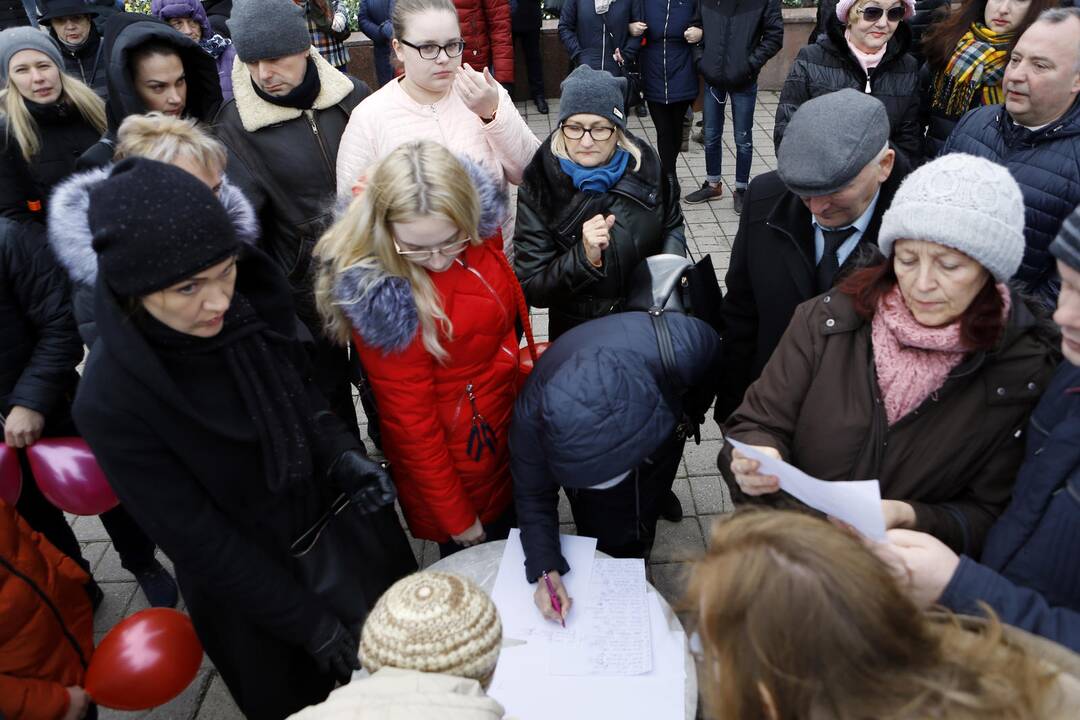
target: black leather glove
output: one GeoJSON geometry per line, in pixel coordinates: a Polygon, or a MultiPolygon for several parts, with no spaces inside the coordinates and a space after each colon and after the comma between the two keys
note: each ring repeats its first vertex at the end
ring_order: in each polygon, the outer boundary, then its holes
{"type": "Polygon", "coordinates": [[[349,682],[354,671],[360,668],[358,655],[359,641],[356,635],[333,616],[327,615],[320,624],[305,648],[315,661],[320,672],[334,676],[340,682],[344,684],[349,682]]]}
{"type": "Polygon", "coordinates": [[[330,468],[329,473],[330,480],[350,497],[357,509],[364,513],[372,513],[393,504],[396,498],[396,492],[392,481],[386,470],[378,463],[370,459],[357,449],[351,449],[342,453],[330,468]]]}

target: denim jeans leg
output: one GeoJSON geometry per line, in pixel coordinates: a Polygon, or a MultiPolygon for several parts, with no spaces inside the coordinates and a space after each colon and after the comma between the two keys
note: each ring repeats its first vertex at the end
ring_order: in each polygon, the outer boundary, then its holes
{"type": "Polygon", "coordinates": [[[754,84],[745,90],[731,93],[732,110],[736,151],[736,164],[735,189],[744,189],[748,186],[753,155],[753,121],[758,86],[754,84]]]}
{"type": "Polygon", "coordinates": [[[706,164],[706,179],[711,183],[717,183],[721,182],[722,164],[722,136],[725,119],[724,114],[726,91],[722,89],[706,85],[704,97],[704,118],[703,129],[706,164]]]}

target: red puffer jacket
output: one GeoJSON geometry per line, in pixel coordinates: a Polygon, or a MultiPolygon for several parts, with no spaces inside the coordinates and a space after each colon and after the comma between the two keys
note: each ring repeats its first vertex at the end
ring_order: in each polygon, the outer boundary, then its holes
{"type": "Polygon", "coordinates": [[[10,506],[0,500],[0,716],[15,720],[56,720],[68,710],[67,686],[81,685],[85,674],[82,661],[71,640],[77,643],[83,659],[89,662],[93,649],[93,616],[90,601],[82,585],[90,579],[80,567],[27,525],[10,506]]]}
{"type": "Polygon", "coordinates": [[[410,531],[415,537],[444,542],[470,528],[477,517],[484,523],[497,519],[512,502],[507,437],[516,391],[519,349],[514,321],[526,310],[524,298],[502,250],[500,233],[478,245],[471,246],[444,272],[428,273],[452,324],[452,336],[441,341],[450,358],[442,365],[423,346],[409,281],[397,277],[365,278],[359,281],[369,289],[364,293],[340,284],[350,282],[349,274],[339,277],[338,295],[362,299],[347,310],[354,327],[354,342],[375,395],[381,425],[383,445],[410,531]],[[494,433],[493,446],[481,446],[478,437],[469,451],[470,436],[479,431],[481,421],[474,418],[474,408],[494,433]]]}
{"type": "Polygon", "coordinates": [[[514,50],[511,13],[508,0],[453,0],[459,15],[460,30],[466,45],[462,60],[479,73],[486,67],[493,67],[492,74],[497,81],[511,84],[514,80],[514,50]]]}

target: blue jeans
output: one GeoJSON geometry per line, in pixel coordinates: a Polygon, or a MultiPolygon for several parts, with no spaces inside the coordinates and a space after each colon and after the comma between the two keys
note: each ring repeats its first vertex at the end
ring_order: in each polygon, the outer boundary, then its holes
{"type": "Polygon", "coordinates": [[[711,183],[720,183],[722,164],[721,160],[722,138],[725,119],[724,108],[727,96],[731,98],[736,150],[736,174],[735,189],[744,189],[748,186],[753,153],[752,131],[754,110],[756,103],[757,87],[756,83],[741,91],[731,91],[706,85],[704,100],[704,139],[707,180],[711,183]]]}

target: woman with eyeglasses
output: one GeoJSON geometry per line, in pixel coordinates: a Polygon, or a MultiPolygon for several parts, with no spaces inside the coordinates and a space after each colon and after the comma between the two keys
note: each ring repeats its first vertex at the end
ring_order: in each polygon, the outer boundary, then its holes
{"type": "Polygon", "coordinates": [[[352,342],[369,379],[379,411],[383,449],[390,462],[402,509],[413,537],[438,542],[442,556],[489,539],[504,539],[516,522],[512,501],[507,436],[516,390],[519,350],[515,324],[520,321],[531,343],[527,306],[502,248],[498,222],[505,216],[506,194],[483,169],[432,141],[417,141],[398,147],[369,171],[363,191],[315,247],[320,269],[316,281],[316,298],[328,336],[344,344],[352,342]]]}
{"type": "MultiPolygon", "coordinates": [[[[540,143],[518,112],[507,91],[485,70],[481,73],[462,64],[462,55],[466,50],[453,0],[397,0],[391,17],[393,28],[392,49],[404,69],[404,74],[375,92],[354,110],[341,141],[337,159],[338,197],[348,197],[376,162],[404,143],[429,139],[441,143],[456,155],[468,157],[482,166],[506,190],[508,184],[520,184],[523,171],[540,143]]],[[[500,220],[505,250],[510,251],[514,220],[508,209],[500,220]]]]}
{"type": "Polygon", "coordinates": [[[774,143],[778,149],[790,118],[805,100],[845,88],[861,90],[881,100],[887,109],[890,125],[890,143],[914,164],[918,164],[922,154],[922,128],[919,118],[919,96],[918,63],[910,53],[911,31],[906,21],[914,15],[914,0],[841,0],[836,7],[835,17],[827,20],[826,31],[816,42],[801,49],[784,84],[775,116],[774,143]]]}
{"type": "Polygon", "coordinates": [[[686,254],[686,244],[678,192],[661,169],[658,153],[643,140],[630,135],[626,127],[624,101],[626,80],[580,64],[562,84],[559,125],[536,154],[518,191],[514,262],[516,272],[530,306],[549,309],[549,338],[553,340],[579,323],[622,310],[628,292],[631,273],[644,258],[661,253],[686,254]]]}

